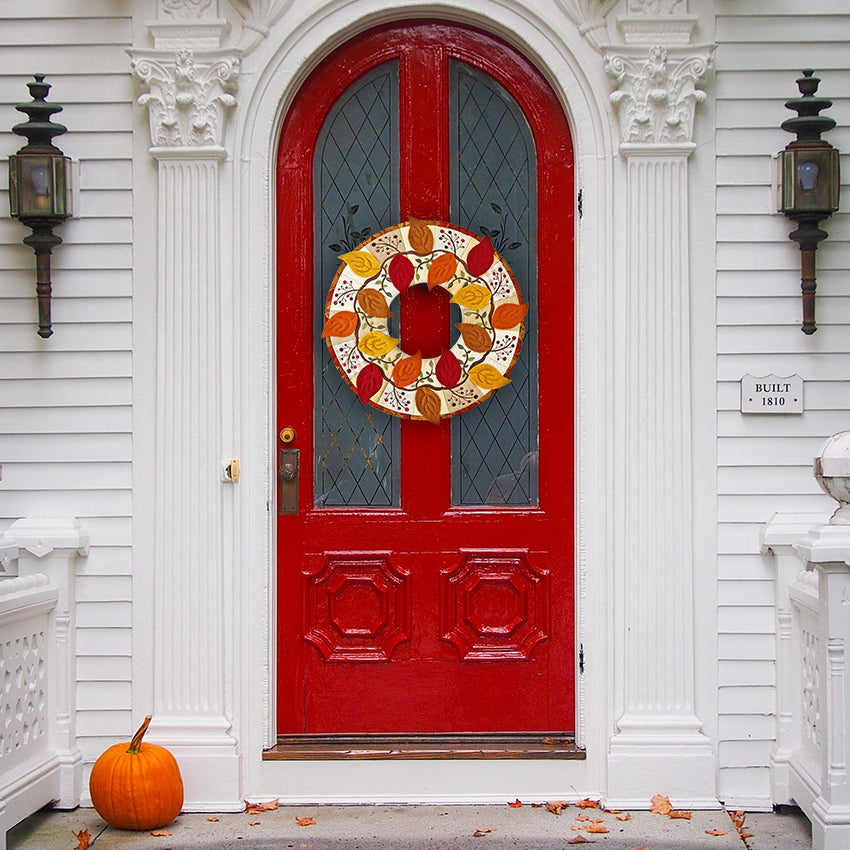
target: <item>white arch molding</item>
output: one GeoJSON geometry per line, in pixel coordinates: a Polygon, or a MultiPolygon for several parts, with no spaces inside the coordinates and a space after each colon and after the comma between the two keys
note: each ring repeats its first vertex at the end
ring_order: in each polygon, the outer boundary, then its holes
{"type": "MultiPolygon", "coordinates": [[[[661,692],[656,705],[638,701],[645,686],[616,659],[625,647],[625,626],[645,623],[623,592],[624,578],[652,568],[642,560],[658,553],[636,536],[644,517],[620,496],[634,492],[645,466],[617,466],[617,428],[627,428],[629,410],[610,403],[613,398],[637,399],[624,393],[630,355],[623,345],[628,291],[640,284],[625,259],[647,232],[616,209],[613,199],[627,187],[630,168],[646,186],[646,174],[657,174],[661,193],[687,191],[686,161],[692,146],[620,155],[617,112],[609,99],[611,84],[598,49],[601,17],[611,4],[594,0],[522,3],[504,0],[431,3],[332,0],[306,12],[281,0],[230,0],[251,29],[237,39],[248,51],[221,48],[238,68],[238,86],[219,75],[204,112],[219,134],[204,144],[155,145],[163,192],[176,173],[197,202],[210,206],[199,217],[188,207],[168,209],[161,194],[156,215],[195,220],[175,239],[160,219],[159,292],[180,284],[182,253],[197,249],[219,263],[206,277],[219,329],[207,328],[207,354],[189,363],[190,383],[212,386],[201,398],[211,422],[207,460],[239,456],[243,475],[237,485],[208,481],[204,508],[220,519],[221,536],[197,552],[196,541],[175,541],[184,517],[176,504],[157,513],[159,559],[172,547],[182,550],[182,579],[160,566],[152,580],[158,606],[154,654],[161,661],[186,639],[185,610],[170,601],[172,591],[204,581],[212,612],[197,611],[194,650],[206,656],[223,680],[220,688],[211,682],[205,705],[194,705],[172,672],[152,685],[155,708],[166,709],[160,732],[187,765],[198,789],[186,795],[194,808],[238,806],[244,797],[268,795],[291,801],[503,801],[517,794],[528,798],[563,797],[567,790],[625,801],[644,792],[634,771],[667,742],[691,762],[664,786],[685,806],[714,804],[711,746],[700,730],[692,680],[693,620],[686,616],[666,625],[678,630],[681,677],[661,692]],[[275,639],[275,365],[275,154],[282,119],[301,82],[326,54],[358,32],[400,17],[435,17],[475,25],[507,40],[527,55],[550,81],[570,122],[575,147],[576,187],[582,194],[582,217],[576,219],[576,566],[577,644],[584,647],[585,673],[577,676],[577,735],[589,754],[585,761],[418,762],[413,772],[407,762],[262,762],[261,750],[273,743],[276,654],[275,639]],[[675,165],[644,168],[645,162],[674,151],[675,165]],[[212,787],[206,769],[214,759],[225,775],[212,787]],[[198,183],[216,191],[202,201],[198,183]]],[[[175,444],[182,414],[168,399],[172,391],[161,381],[157,396],[159,441],[175,444]]],[[[672,407],[659,426],[674,431],[673,445],[687,455],[689,432],[681,427],[690,410],[672,407]]],[[[631,654],[653,651],[670,637],[644,625],[631,654]]],[[[190,23],[208,35],[215,24],[210,8],[186,2],[190,23]]],[[[662,297],[673,297],[687,269],[667,260],[662,297]]],[[[690,478],[666,498],[686,502],[672,517],[689,522],[690,478]]],[[[674,552],[688,560],[689,533],[675,540],[674,552]]],[[[667,350],[649,345],[643,356],[649,366],[667,350]]],[[[197,487],[197,470],[183,468],[184,487],[197,487]]],[[[160,314],[159,337],[179,336],[160,314]]],[[[645,316],[651,341],[660,337],[654,316],[645,316]]],[[[674,590],[692,592],[687,568],[674,590]]],[[[196,64],[223,59],[194,50],[196,64]]],[[[672,379],[685,382],[682,405],[690,402],[686,373],[672,379]]],[[[685,231],[672,253],[676,261],[688,239],[685,231]]],[[[646,781],[669,778],[663,764],[646,781]]],[[[688,314],[686,302],[674,304],[677,317],[688,314]]],[[[165,347],[172,366],[181,351],[165,347]]],[[[133,51],[137,63],[145,58],[152,51],[133,51]]],[[[649,198],[660,210],[665,196],[649,198]]]]}

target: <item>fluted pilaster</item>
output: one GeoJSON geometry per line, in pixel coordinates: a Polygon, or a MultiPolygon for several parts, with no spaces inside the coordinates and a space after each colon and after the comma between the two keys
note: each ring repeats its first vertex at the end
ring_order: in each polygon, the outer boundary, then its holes
{"type": "Polygon", "coordinates": [[[228,610],[224,592],[230,577],[224,560],[222,486],[222,451],[221,204],[219,193],[221,163],[226,159],[226,118],[233,105],[239,65],[239,52],[217,47],[228,26],[214,17],[217,5],[203,0],[160,0],[161,19],[150,25],[156,48],[130,51],[134,74],[147,89],[138,102],[149,110],[152,153],[158,164],[156,314],[157,346],[155,489],[153,723],[148,737],[172,750],[180,766],[185,788],[185,808],[192,810],[240,810],[239,758],[231,720],[227,647],[228,610]]]}
{"type": "Polygon", "coordinates": [[[695,106],[706,96],[695,87],[710,65],[710,48],[627,45],[605,49],[605,66],[615,88],[611,98],[618,112],[621,136],[620,153],[625,159],[624,263],[619,299],[624,331],[618,364],[623,403],[618,421],[622,450],[621,483],[624,556],[618,588],[619,608],[623,611],[620,679],[622,691],[615,733],[610,742],[608,797],[618,805],[640,804],[662,787],[678,805],[705,806],[715,801],[713,753],[696,712],[692,477],[688,158],[696,146],[692,142],[695,106]]]}

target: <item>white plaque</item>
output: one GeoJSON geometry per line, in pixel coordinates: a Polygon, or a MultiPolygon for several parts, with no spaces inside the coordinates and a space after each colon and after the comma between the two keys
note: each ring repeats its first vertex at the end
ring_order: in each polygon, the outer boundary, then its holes
{"type": "Polygon", "coordinates": [[[799,414],[803,412],[803,380],[799,375],[781,376],[773,374],[760,377],[747,374],[741,380],[741,413],[789,414],[799,414]]]}

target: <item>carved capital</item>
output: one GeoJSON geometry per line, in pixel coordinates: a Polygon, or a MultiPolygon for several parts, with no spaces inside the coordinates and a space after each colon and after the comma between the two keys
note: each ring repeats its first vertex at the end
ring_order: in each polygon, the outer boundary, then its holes
{"type": "Polygon", "coordinates": [[[692,142],[694,116],[696,104],[704,100],[707,95],[696,87],[711,67],[713,52],[711,47],[689,48],[667,48],[655,46],[648,49],[633,47],[608,48],[605,52],[605,68],[615,89],[610,98],[618,111],[621,131],[621,142],[632,144],[678,144],[692,142]]]}
{"type": "Polygon", "coordinates": [[[131,50],[132,67],[135,77],[149,90],[138,98],[138,104],[148,107],[152,145],[168,147],[201,146],[222,146],[227,113],[237,103],[234,95],[237,85],[240,52],[230,50],[197,51],[182,49],[175,52],[162,50],[131,50]]]}

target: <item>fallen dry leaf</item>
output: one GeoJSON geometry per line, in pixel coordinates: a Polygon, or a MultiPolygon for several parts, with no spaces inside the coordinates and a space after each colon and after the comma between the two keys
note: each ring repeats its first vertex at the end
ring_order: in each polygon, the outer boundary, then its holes
{"type": "Polygon", "coordinates": [[[494,829],[490,828],[478,828],[473,832],[473,837],[482,837],[490,833],[494,832],[494,829]]]}
{"type": "Polygon", "coordinates": [[[248,822],[248,825],[253,827],[254,826],[262,825],[260,821],[250,821],[252,822],[248,822]]]}
{"type": "Polygon", "coordinates": [[[77,833],[71,831],[74,836],[79,842],[75,850],[88,850],[91,842],[91,835],[88,829],[84,829],[77,833]]]}
{"type": "Polygon", "coordinates": [[[576,803],[577,807],[582,809],[589,808],[600,808],[599,801],[596,801],[586,798],[581,800],[576,803]]]}
{"type": "Polygon", "coordinates": [[[296,817],[295,819],[298,825],[304,827],[309,826],[316,825],[314,818],[310,816],[304,817],[296,817]]]}
{"type": "Polygon", "coordinates": [[[252,803],[246,800],[245,802],[246,808],[246,814],[258,814],[277,809],[279,806],[279,802],[278,798],[273,800],[261,803],[252,803]]]}
{"type": "Polygon", "coordinates": [[[713,829],[711,830],[705,830],[705,834],[713,836],[726,836],[728,832],[717,829],[713,829]]]}
{"type": "Polygon", "coordinates": [[[554,801],[550,802],[547,802],[544,804],[547,810],[553,814],[560,816],[563,809],[569,807],[569,802],[565,801],[554,801]]]}
{"type": "Polygon", "coordinates": [[[510,802],[507,804],[509,807],[516,808],[522,807],[522,802],[518,799],[517,798],[514,802],[510,802]]]}
{"type": "Polygon", "coordinates": [[[166,830],[151,830],[150,835],[156,837],[169,837],[173,834],[166,830]]]}
{"type": "Polygon", "coordinates": [[[207,821],[210,822],[218,822],[219,818],[215,816],[209,816],[211,817],[207,817],[207,821]]]}
{"type": "Polygon", "coordinates": [[[624,813],[626,814],[617,815],[616,820],[624,822],[630,820],[631,818],[631,814],[629,813],[624,813]]]}
{"type": "Polygon", "coordinates": [[[672,810],[672,806],[668,797],[656,793],[651,799],[651,804],[650,812],[659,814],[666,815],[672,810]]]}
{"type": "Polygon", "coordinates": [[[580,822],[592,822],[590,817],[589,817],[585,815],[576,815],[576,820],[580,822]]]}
{"type": "Polygon", "coordinates": [[[566,842],[570,845],[584,844],[595,843],[595,842],[580,835],[579,835],[574,838],[566,842]]]}
{"type": "Polygon", "coordinates": [[[593,834],[605,834],[610,831],[602,825],[594,825],[587,828],[587,832],[593,834]]]}
{"type": "Polygon", "coordinates": [[[581,832],[584,828],[582,825],[572,825],[570,828],[571,831],[581,832]]]}
{"type": "Polygon", "coordinates": [[[672,819],[683,819],[690,820],[692,816],[691,812],[687,811],[680,811],[672,810],[668,813],[668,817],[672,819]]]}
{"type": "Polygon", "coordinates": [[[608,814],[620,814],[622,810],[617,810],[605,808],[603,811],[608,814]]]}

